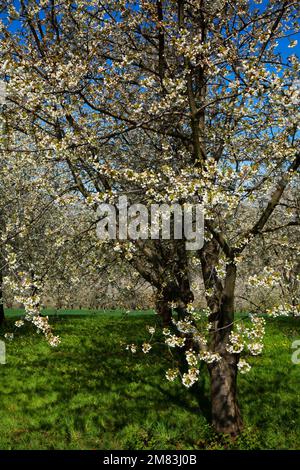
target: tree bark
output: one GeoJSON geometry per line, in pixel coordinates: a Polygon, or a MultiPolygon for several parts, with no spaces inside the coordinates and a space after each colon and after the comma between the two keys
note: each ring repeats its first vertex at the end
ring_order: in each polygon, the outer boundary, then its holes
{"type": "Polygon", "coordinates": [[[238,435],[242,429],[243,425],[240,411],[237,399],[237,375],[238,371],[237,364],[239,359],[238,355],[229,353],[226,349],[233,326],[234,318],[234,302],[236,275],[236,266],[233,262],[229,262],[226,267],[226,274],[221,297],[219,313],[214,322],[215,329],[212,340],[213,350],[221,355],[221,361],[211,364],[209,368],[211,383],[212,424],[217,432],[228,434],[234,437],[238,435]]]}
{"type": "Polygon", "coordinates": [[[5,318],[4,307],[2,302],[2,298],[1,300],[0,307],[0,324],[1,326],[4,322],[5,318]]]}
{"type": "Polygon", "coordinates": [[[156,310],[158,314],[162,317],[162,322],[164,327],[170,326],[172,319],[172,309],[170,305],[171,302],[175,302],[176,306],[175,310],[178,316],[178,319],[182,319],[186,317],[187,311],[186,309],[188,304],[193,301],[193,294],[190,288],[188,277],[184,277],[181,272],[180,275],[176,276],[174,282],[171,282],[166,286],[157,292],[156,299],[156,310]]]}
{"type": "Polygon", "coordinates": [[[213,352],[217,353],[223,358],[219,361],[208,365],[210,375],[212,424],[217,432],[231,435],[233,437],[237,436],[242,429],[243,425],[240,411],[237,399],[237,391],[238,355],[229,353],[226,349],[233,326],[234,318],[234,306],[236,275],[236,266],[233,261],[228,260],[226,267],[226,273],[224,282],[219,279],[215,268],[219,257],[216,243],[213,239],[205,245],[200,253],[203,277],[206,290],[213,291],[207,298],[207,302],[211,312],[209,319],[213,326],[211,342],[210,346],[213,352]]]}
{"type": "Polygon", "coordinates": [[[157,313],[161,316],[162,322],[163,327],[167,327],[171,324],[172,318],[172,310],[170,306],[169,305],[168,301],[161,297],[157,297],[156,302],[156,309],[157,313]]]}
{"type": "Polygon", "coordinates": [[[223,356],[221,361],[210,365],[209,368],[211,384],[211,397],[212,419],[212,423],[216,431],[220,433],[228,434],[234,437],[238,435],[242,429],[243,425],[240,411],[237,399],[237,389],[236,385],[237,379],[237,363],[238,359],[236,355],[227,353],[223,356]]]}

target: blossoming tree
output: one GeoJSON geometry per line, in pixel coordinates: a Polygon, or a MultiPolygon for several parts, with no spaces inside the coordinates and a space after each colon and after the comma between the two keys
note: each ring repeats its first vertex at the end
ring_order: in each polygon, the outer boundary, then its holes
{"type": "MultiPolygon", "coordinates": [[[[299,62],[292,49],[297,45],[297,4],[293,0],[261,2],[239,0],[235,2],[200,0],[144,0],[68,1],[60,3],[39,0],[21,0],[18,9],[9,1],[1,26],[1,71],[7,83],[10,101],[18,111],[7,115],[8,125],[29,137],[43,164],[64,169],[90,207],[94,210],[99,202],[115,202],[117,194],[125,193],[133,200],[147,204],[200,202],[205,210],[205,245],[192,256],[184,250],[184,240],[167,242],[142,240],[119,242],[120,252],[158,292],[158,304],[164,317],[167,346],[183,348],[189,370],[181,375],[184,385],[190,386],[198,380],[200,361],[206,362],[210,373],[213,423],[217,431],[236,435],[243,426],[236,396],[237,371],[246,372],[250,367],[243,355],[261,353],[264,322],[260,317],[252,316],[251,327],[235,323],[234,306],[238,270],[251,258],[251,248],[264,230],[268,230],[285,192],[296,184],[300,159],[298,147],[297,116],[299,100],[299,62]],[[194,315],[190,303],[193,299],[189,278],[190,262],[202,273],[208,310],[205,319],[194,315]],[[282,41],[288,41],[291,54],[282,53],[282,41]],[[180,312],[179,319],[171,324],[173,308],[180,312]],[[256,208],[249,218],[248,207],[256,208]]],[[[295,210],[281,211],[280,232],[296,223],[295,210]]],[[[174,368],[166,374],[171,381],[181,372],[174,368]]]]}

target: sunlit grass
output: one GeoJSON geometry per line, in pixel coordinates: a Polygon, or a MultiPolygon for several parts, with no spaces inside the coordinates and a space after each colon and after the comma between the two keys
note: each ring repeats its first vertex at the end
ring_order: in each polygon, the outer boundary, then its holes
{"type": "MultiPolygon", "coordinates": [[[[63,316],[53,315],[52,321],[55,333],[61,335],[62,343],[57,349],[51,349],[42,337],[29,326],[19,332],[12,342],[7,343],[7,364],[0,367],[0,449],[185,449],[252,448],[295,449],[300,447],[300,365],[294,365],[291,361],[291,342],[300,337],[298,320],[288,319],[268,321],[265,353],[261,357],[252,359],[253,368],[250,373],[239,378],[239,397],[245,421],[245,431],[235,443],[216,437],[209,424],[209,404],[207,375],[204,368],[202,384],[188,391],[178,383],[168,383],[164,377],[165,370],[169,365],[168,353],[163,346],[158,346],[146,356],[141,351],[134,355],[125,351],[124,343],[141,343],[148,337],[145,326],[154,324],[156,317],[148,312],[130,313],[124,316],[124,311],[95,313],[69,310],[63,316]]],[[[10,326],[16,318],[7,320],[6,331],[10,331],[10,326]]]]}

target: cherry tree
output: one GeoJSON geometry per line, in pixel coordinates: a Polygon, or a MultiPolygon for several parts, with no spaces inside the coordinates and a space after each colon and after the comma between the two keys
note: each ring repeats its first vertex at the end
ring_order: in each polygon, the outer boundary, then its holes
{"type": "MultiPolygon", "coordinates": [[[[50,168],[61,167],[93,211],[101,201],[115,203],[117,195],[126,193],[132,202],[182,204],[192,201],[203,204],[205,212],[205,242],[203,248],[191,255],[186,252],[184,240],[164,242],[157,240],[117,241],[120,253],[157,291],[157,307],[164,319],[167,346],[182,348],[189,370],[183,374],[174,368],[166,374],[172,380],[179,375],[188,388],[198,380],[200,361],[207,362],[211,380],[212,420],[217,431],[236,435],[242,427],[236,388],[237,371],[246,372],[251,368],[243,354],[256,355],[261,352],[264,323],[260,317],[252,316],[251,327],[236,324],[234,307],[237,274],[252,256],[252,249],[262,232],[274,228],[272,223],[284,195],[295,183],[300,161],[298,146],[297,116],[299,100],[299,62],[293,51],[297,43],[297,3],[291,0],[264,3],[241,0],[234,2],[202,0],[198,1],[122,0],[65,2],[21,0],[18,7],[9,2],[1,25],[2,64],[1,71],[7,83],[9,98],[18,112],[7,114],[8,126],[30,138],[41,162],[50,168]],[[189,268],[190,263],[197,267],[203,279],[208,310],[204,312],[206,322],[193,313],[189,268]],[[282,44],[287,42],[290,54],[282,54],[282,44]],[[180,315],[172,324],[173,309],[180,315]],[[252,218],[246,208],[255,208],[252,218]]],[[[292,225],[289,211],[280,211],[280,234],[292,225]]]]}

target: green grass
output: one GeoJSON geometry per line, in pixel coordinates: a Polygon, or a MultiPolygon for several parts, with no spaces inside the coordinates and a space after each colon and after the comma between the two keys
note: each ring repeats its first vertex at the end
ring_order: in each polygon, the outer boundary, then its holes
{"type": "MultiPolygon", "coordinates": [[[[125,351],[121,343],[142,342],[148,337],[144,326],[154,324],[156,318],[153,314],[140,312],[124,316],[122,311],[93,313],[85,311],[66,311],[64,315],[51,317],[55,332],[61,336],[62,344],[56,349],[51,349],[40,335],[36,334],[29,325],[17,332],[15,339],[7,344],[7,365],[0,365],[0,449],[228,449],[300,449],[300,366],[291,363],[291,342],[300,337],[298,321],[292,319],[268,320],[266,346],[263,357],[251,359],[253,367],[250,373],[239,378],[239,398],[245,422],[245,430],[235,443],[216,436],[209,424],[208,380],[204,368],[202,383],[188,391],[179,383],[168,383],[163,376],[169,364],[165,347],[158,346],[146,356],[141,352],[134,355],[125,351]]],[[[7,320],[6,331],[11,330],[15,317],[7,320]]],[[[19,313],[13,310],[8,316],[19,313]]]]}
{"type": "MultiPolygon", "coordinates": [[[[49,317],[56,316],[60,317],[65,316],[99,316],[107,315],[115,317],[115,316],[124,318],[129,316],[132,317],[139,316],[147,314],[150,315],[154,315],[154,310],[134,310],[134,311],[123,309],[108,310],[102,309],[103,310],[91,309],[63,309],[47,308],[42,311],[42,315],[48,315],[49,317]]],[[[6,310],[6,318],[19,317],[24,315],[24,309],[18,308],[11,308],[6,310]]]]}

